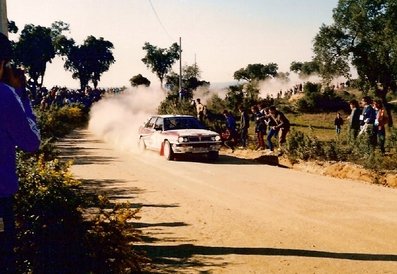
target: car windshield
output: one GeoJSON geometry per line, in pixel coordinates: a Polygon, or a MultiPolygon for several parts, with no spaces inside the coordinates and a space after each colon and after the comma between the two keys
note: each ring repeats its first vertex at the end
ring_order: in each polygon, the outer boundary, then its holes
{"type": "Polygon", "coordinates": [[[172,117],[168,118],[164,118],[164,130],[168,130],[187,129],[204,129],[204,127],[196,118],[192,117],[172,117]]]}

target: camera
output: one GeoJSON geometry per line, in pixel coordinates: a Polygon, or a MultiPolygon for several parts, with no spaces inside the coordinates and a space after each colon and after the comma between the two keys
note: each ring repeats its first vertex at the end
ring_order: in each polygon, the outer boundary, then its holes
{"type": "Polygon", "coordinates": [[[25,74],[24,70],[20,69],[16,65],[11,63],[8,63],[4,65],[4,70],[3,75],[1,81],[15,88],[24,88],[26,85],[26,81],[25,74]]]}

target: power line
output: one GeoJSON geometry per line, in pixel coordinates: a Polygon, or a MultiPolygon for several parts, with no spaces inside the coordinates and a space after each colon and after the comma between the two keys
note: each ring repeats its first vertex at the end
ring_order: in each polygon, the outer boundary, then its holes
{"type": "Polygon", "coordinates": [[[151,0],[148,0],[152,9],[152,10],[154,13],[159,23],[163,29],[164,31],[168,36],[171,40],[175,40],[174,39],[168,32],[161,20],[151,0]]]}

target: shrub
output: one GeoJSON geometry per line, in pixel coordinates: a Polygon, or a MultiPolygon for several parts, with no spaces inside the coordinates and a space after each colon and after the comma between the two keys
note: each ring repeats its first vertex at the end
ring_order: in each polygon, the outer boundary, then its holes
{"type": "Polygon", "coordinates": [[[292,130],[287,140],[286,149],[287,156],[293,163],[299,160],[315,160],[338,161],[348,161],[379,172],[386,170],[397,170],[397,154],[393,145],[397,140],[397,130],[393,130],[388,142],[388,147],[391,152],[387,155],[381,155],[379,151],[375,149],[369,144],[366,136],[359,136],[357,140],[349,140],[347,135],[338,140],[324,141],[320,141],[315,137],[299,131],[292,130]]]}
{"type": "Polygon", "coordinates": [[[80,188],[80,182],[74,179],[69,170],[70,163],[63,163],[58,160],[46,161],[42,157],[25,159],[18,157],[18,172],[20,179],[20,189],[16,198],[16,215],[18,240],[17,245],[19,273],[127,273],[141,270],[141,266],[145,260],[143,256],[138,254],[132,250],[132,242],[139,240],[139,234],[133,227],[131,221],[137,218],[138,210],[132,209],[129,205],[119,204],[113,205],[105,198],[83,192],[80,188]],[[89,218],[83,216],[88,208],[97,208],[96,214],[88,214],[89,218]]]}
{"type": "Polygon", "coordinates": [[[148,261],[145,257],[133,251],[131,244],[139,239],[139,232],[132,226],[132,221],[137,218],[138,210],[132,208],[127,204],[111,204],[106,198],[82,191],[80,182],[73,178],[69,170],[70,163],[64,163],[55,158],[54,146],[53,142],[57,138],[65,135],[75,128],[85,124],[87,117],[79,106],[68,106],[62,108],[38,113],[38,123],[41,128],[42,137],[44,137],[40,150],[40,154],[35,155],[19,152],[17,156],[17,170],[20,181],[20,189],[16,196],[17,250],[18,273],[125,273],[140,272],[143,264],[148,261]],[[96,209],[94,213],[87,214],[87,209],[96,209]]]}
{"type": "Polygon", "coordinates": [[[20,259],[19,264],[21,274],[32,270],[35,273],[73,273],[72,269],[75,262],[81,260],[84,256],[81,239],[85,229],[78,208],[82,201],[82,197],[75,192],[78,183],[66,170],[66,165],[56,160],[46,162],[42,158],[36,159],[32,157],[18,162],[18,173],[20,180],[20,189],[16,198],[18,238],[17,253],[20,259]]]}
{"type": "Polygon", "coordinates": [[[322,93],[321,90],[321,85],[308,82],[304,87],[304,97],[300,99],[296,102],[296,106],[298,111],[309,113],[320,112],[327,111],[325,112],[343,110],[349,111],[349,106],[346,100],[336,94],[332,88],[326,87],[322,93]]]}
{"type": "Polygon", "coordinates": [[[40,128],[42,139],[45,139],[53,137],[57,138],[59,137],[63,137],[77,127],[84,126],[88,119],[88,115],[83,111],[83,107],[79,105],[73,105],[69,106],[65,106],[60,108],[53,108],[47,111],[41,111],[37,112],[38,127],[40,128]]]}
{"type": "Polygon", "coordinates": [[[158,113],[161,114],[180,114],[191,115],[195,116],[196,114],[196,110],[194,106],[191,101],[187,100],[185,100],[179,101],[178,97],[176,96],[168,95],[166,99],[161,102],[159,107],[158,108],[158,113]]]}

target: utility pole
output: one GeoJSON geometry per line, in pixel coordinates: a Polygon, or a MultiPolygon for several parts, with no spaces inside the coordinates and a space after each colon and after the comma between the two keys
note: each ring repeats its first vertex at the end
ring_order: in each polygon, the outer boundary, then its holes
{"type": "Polygon", "coordinates": [[[8,26],[7,11],[6,0],[0,0],[0,32],[7,36],[8,38],[8,26]]]}
{"type": "Polygon", "coordinates": [[[181,102],[182,98],[182,49],[181,36],[179,39],[179,53],[180,57],[179,62],[180,66],[179,75],[179,99],[181,102]]]}

